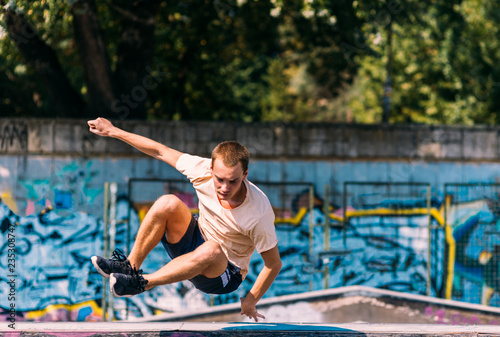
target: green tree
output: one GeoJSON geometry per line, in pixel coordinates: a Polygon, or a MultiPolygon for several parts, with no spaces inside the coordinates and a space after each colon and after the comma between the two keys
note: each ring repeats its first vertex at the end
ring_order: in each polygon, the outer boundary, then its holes
{"type": "Polygon", "coordinates": [[[357,65],[346,57],[339,44],[353,42],[357,33],[353,30],[358,24],[352,1],[253,1],[158,1],[140,0],[132,2],[121,0],[98,2],[94,0],[75,0],[64,2],[53,0],[20,1],[16,2],[0,1],[3,6],[2,22],[6,33],[1,40],[0,58],[4,60],[2,85],[7,87],[2,102],[10,115],[41,115],[49,117],[76,117],[104,115],[114,118],[191,119],[226,119],[248,121],[282,118],[276,111],[283,109],[282,104],[286,104],[286,120],[303,120],[336,119],[328,114],[329,105],[352,81],[357,65]],[[282,95],[285,103],[276,101],[282,95]]]}
{"type": "Polygon", "coordinates": [[[266,72],[270,58],[277,52],[277,42],[276,38],[277,20],[269,15],[271,5],[269,1],[249,1],[239,5],[235,3],[207,2],[201,9],[198,1],[179,1],[177,5],[170,1],[168,6],[162,6],[160,15],[162,24],[158,24],[158,39],[162,41],[156,53],[155,60],[158,64],[164,63],[172,79],[162,83],[154,100],[158,103],[150,110],[151,116],[170,119],[229,120],[251,121],[260,119],[260,101],[265,93],[267,84],[263,81],[263,76],[266,72]]]}
{"type": "MultiPolygon", "coordinates": [[[[358,74],[356,94],[348,97],[349,106],[357,122],[368,122],[381,121],[383,106],[384,85],[387,74],[386,66],[389,62],[387,49],[388,33],[387,25],[388,19],[392,19],[392,72],[391,111],[390,121],[394,123],[465,124],[487,123],[492,124],[498,123],[498,55],[498,31],[496,23],[500,13],[498,4],[494,2],[470,0],[458,1],[446,1],[442,0],[424,4],[420,2],[407,0],[401,3],[401,10],[388,10],[390,2],[385,2],[386,19],[367,20],[363,27],[367,37],[367,45],[377,51],[380,56],[360,55],[359,60],[361,67],[358,74]]],[[[374,11],[365,8],[361,11],[383,19],[384,8],[377,7],[374,11]]]]}
{"type": "Polygon", "coordinates": [[[353,6],[354,1],[312,1],[284,0],[275,2],[275,12],[280,21],[279,34],[282,51],[277,61],[272,64],[268,71],[267,79],[270,86],[268,96],[263,102],[264,120],[311,121],[336,121],[344,119],[343,112],[338,110],[336,104],[337,100],[346,89],[350,87],[356,73],[357,65],[354,59],[350,58],[342,46],[353,46],[362,37],[357,29],[361,24],[353,6]]]}
{"type": "MultiPolygon", "coordinates": [[[[23,75],[25,80],[31,80],[33,97],[38,97],[44,116],[75,117],[102,115],[116,117],[120,111],[116,108],[121,93],[129,93],[135,88],[141,86],[148,73],[147,67],[152,63],[154,40],[154,19],[161,1],[116,1],[100,8],[94,0],[59,1],[55,0],[21,1],[16,3],[1,1],[3,8],[3,23],[10,39],[2,39],[2,56],[13,49],[9,43],[14,44],[18,51],[14,60],[5,65],[7,69],[18,66],[13,63],[29,65],[23,75]],[[120,35],[113,44],[109,45],[101,25],[101,21],[105,21],[109,29],[121,24],[120,35]],[[108,48],[116,50],[113,59],[110,58],[108,48]],[[100,21],[100,16],[108,19],[100,21]]],[[[133,116],[137,118],[144,118],[144,100],[138,100],[134,103],[133,116]]],[[[25,108],[21,108],[23,114],[32,114],[25,108]]],[[[12,89],[14,83],[7,83],[12,89]]],[[[111,30],[111,36],[117,32],[111,30]]]]}

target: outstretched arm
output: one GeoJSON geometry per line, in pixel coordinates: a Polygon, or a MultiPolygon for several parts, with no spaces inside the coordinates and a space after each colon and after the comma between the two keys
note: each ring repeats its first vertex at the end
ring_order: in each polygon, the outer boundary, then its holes
{"type": "Polygon", "coordinates": [[[112,137],[121,140],[134,147],[140,151],[157,159],[164,161],[175,168],[178,159],[183,153],[168,147],[153,140],[136,134],[125,131],[114,126],[111,122],[104,118],[96,118],[98,119],[87,121],[91,132],[104,137],[112,137]]]}
{"type": "Polygon", "coordinates": [[[264,261],[264,267],[259,274],[252,288],[245,298],[240,298],[241,304],[241,314],[254,319],[257,323],[259,318],[265,319],[265,317],[256,311],[256,303],[259,301],[272,284],[281,269],[282,265],[279,253],[278,247],[277,246],[261,254],[264,261]]]}

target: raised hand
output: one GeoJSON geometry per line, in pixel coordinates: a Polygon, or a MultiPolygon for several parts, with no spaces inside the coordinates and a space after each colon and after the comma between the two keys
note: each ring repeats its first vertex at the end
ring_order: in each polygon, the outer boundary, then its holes
{"type": "Polygon", "coordinates": [[[115,128],[112,123],[108,120],[100,117],[94,120],[90,120],[86,123],[88,123],[90,132],[94,133],[100,136],[108,137],[112,136],[112,132],[113,132],[115,128]]]}

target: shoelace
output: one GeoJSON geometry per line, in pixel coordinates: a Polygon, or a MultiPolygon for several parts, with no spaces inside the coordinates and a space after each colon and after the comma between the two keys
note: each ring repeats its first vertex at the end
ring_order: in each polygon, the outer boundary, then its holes
{"type": "Polygon", "coordinates": [[[131,270],[132,268],[129,261],[128,260],[126,255],[119,249],[115,249],[112,254],[112,256],[111,260],[113,264],[116,263],[121,264],[125,263],[131,270]]]}
{"type": "Polygon", "coordinates": [[[112,260],[115,260],[121,262],[125,262],[127,260],[127,256],[119,249],[115,249],[112,254],[112,260]]]}
{"type": "Polygon", "coordinates": [[[142,293],[145,289],[146,284],[147,286],[148,281],[142,276],[143,270],[141,269],[138,270],[134,267],[132,267],[131,270],[131,275],[135,284],[133,285],[136,287],[140,289],[142,293]]]}

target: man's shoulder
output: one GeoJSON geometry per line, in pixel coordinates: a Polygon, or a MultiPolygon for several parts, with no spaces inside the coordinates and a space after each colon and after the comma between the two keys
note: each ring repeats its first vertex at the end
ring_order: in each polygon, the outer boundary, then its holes
{"type": "Polygon", "coordinates": [[[200,177],[210,177],[210,167],[211,163],[210,159],[185,153],[178,158],[176,165],[176,169],[187,177],[192,183],[196,179],[200,177]]]}
{"type": "Polygon", "coordinates": [[[272,210],[272,207],[270,202],[267,196],[258,186],[251,182],[247,180],[250,191],[249,192],[250,203],[257,209],[259,213],[263,214],[272,210]]]}
{"type": "Polygon", "coordinates": [[[252,182],[248,180],[247,181],[248,185],[253,193],[254,193],[260,197],[265,197],[267,200],[267,197],[265,193],[255,184],[252,182]]]}
{"type": "Polygon", "coordinates": [[[209,163],[211,158],[207,158],[187,153],[183,153],[178,159],[176,166],[178,167],[180,166],[191,165],[194,163],[209,163]]]}

